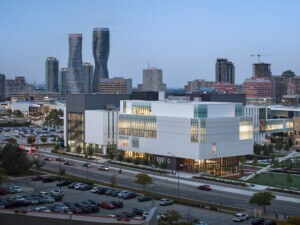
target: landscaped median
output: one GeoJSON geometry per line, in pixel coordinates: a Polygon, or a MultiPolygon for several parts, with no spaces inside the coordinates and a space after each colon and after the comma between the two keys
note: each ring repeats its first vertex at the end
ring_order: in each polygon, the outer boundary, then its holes
{"type": "MultiPolygon", "coordinates": [[[[142,194],[144,194],[153,198],[159,200],[163,198],[170,198],[174,200],[174,202],[179,204],[196,207],[208,209],[222,212],[231,213],[235,213],[245,211],[245,209],[232,207],[227,205],[217,204],[201,201],[191,199],[181,198],[176,197],[178,196],[173,195],[169,195],[157,193],[146,191],[142,193],[141,189],[136,189],[131,187],[127,187],[119,185],[114,185],[114,188],[119,189],[124,189],[128,190],[142,194]]],[[[96,180],[88,179],[71,175],[67,174],[66,173],[63,177],[70,180],[74,182],[86,183],[91,184],[101,185],[109,187],[110,185],[109,183],[97,181],[96,180]]],[[[58,172],[45,169],[40,169],[40,171],[50,174],[58,176],[58,172]]]]}

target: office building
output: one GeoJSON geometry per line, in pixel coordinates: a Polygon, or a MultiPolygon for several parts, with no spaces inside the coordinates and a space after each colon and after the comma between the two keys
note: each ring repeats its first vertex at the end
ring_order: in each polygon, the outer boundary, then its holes
{"type": "Polygon", "coordinates": [[[99,92],[99,85],[100,79],[105,78],[109,78],[109,75],[107,65],[109,55],[110,45],[110,33],[108,28],[94,28],[93,33],[93,54],[95,62],[95,67],[93,79],[93,93],[95,93],[99,92]]]}
{"type": "Polygon", "coordinates": [[[6,97],[10,97],[13,93],[19,93],[27,91],[27,84],[25,80],[25,77],[21,76],[16,76],[15,79],[6,79],[6,86],[5,84],[6,90],[6,97]]]}
{"type": "Polygon", "coordinates": [[[246,98],[271,98],[272,94],[272,85],[271,81],[267,78],[257,78],[253,77],[249,79],[246,79],[243,85],[243,91],[246,95],[246,98]]]}
{"type": "Polygon", "coordinates": [[[226,59],[220,58],[218,58],[216,62],[215,69],[215,82],[227,82],[233,84],[235,84],[235,69],[234,64],[226,59]]]}
{"type": "Polygon", "coordinates": [[[84,91],[84,87],[83,89],[84,83],[83,71],[82,56],[82,35],[80,34],[70,34],[69,37],[69,50],[68,69],[67,73],[66,86],[67,94],[83,93],[84,91]]]}
{"type": "Polygon", "coordinates": [[[166,84],[163,83],[163,73],[162,69],[154,68],[156,67],[150,67],[152,68],[144,69],[143,72],[143,84],[138,87],[140,87],[139,89],[143,91],[165,91],[166,89],[166,84]]]}
{"type": "Polygon", "coordinates": [[[122,149],[125,153],[125,157],[138,158],[148,158],[149,162],[161,164],[165,161],[169,169],[196,172],[208,172],[212,174],[224,174],[228,171],[224,169],[230,167],[232,171],[237,171],[238,157],[253,153],[253,131],[252,118],[243,116],[243,105],[239,103],[199,102],[169,101],[149,101],[121,100],[118,124],[119,132],[118,149],[122,149]]]}
{"type": "Polygon", "coordinates": [[[60,73],[60,79],[59,86],[61,99],[65,99],[66,95],[66,86],[67,84],[66,85],[67,80],[66,82],[67,76],[67,68],[61,68],[60,73]]]}
{"type": "Polygon", "coordinates": [[[237,86],[234,84],[233,84],[226,82],[216,82],[210,85],[210,87],[214,89],[218,92],[221,93],[225,93],[236,94],[237,92],[237,86]]]}
{"type": "Polygon", "coordinates": [[[272,76],[271,69],[271,64],[265,63],[257,63],[253,64],[253,77],[260,78],[270,78],[271,74],[272,76]]]}
{"type": "Polygon", "coordinates": [[[132,79],[125,79],[121,77],[118,77],[114,78],[106,78],[100,79],[100,93],[103,94],[131,94],[132,90],[132,79]]]}
{"type": "Polygon", "coordinates": [[[93,65],[89,63],[83,63],[83,69],[84,73],[83,71],[84,77],[84,93],[92,93],[92,88],[93,72],[93,65]]]}
{"type": "Polygon", "coordinates": [[[6,78],[4,74],[0,74],[0,101],[3,101],[4,100],[6,96],[5,97],[6,85],[6,78]]]}
{"type": "Polygon", "coordinates": [[[58,80],[59,70],[59,63],[57,59],[53,57],[48,57],[45,62],[45,86],[46,92],[59,92],[59,84],[58,80]]]}
{"type": "Polygon", "coordinates": [[[201,80],[195,79],[197,80],[189,81],[188,80],[187,85],[184,86],[184,90],[187,92],[196,92],[201,88],[206,87],[206,82],[205,80],[201,80]]]}

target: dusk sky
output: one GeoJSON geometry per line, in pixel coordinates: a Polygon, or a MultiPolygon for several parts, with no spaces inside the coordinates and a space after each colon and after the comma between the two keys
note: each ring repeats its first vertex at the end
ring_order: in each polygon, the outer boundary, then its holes
{"type": "Polygon", "coordinates": [[[142,69],[147,67],[147,60],[153,66],[163,69],[164,82],[170,87],[182,87],[190,80],[198,79],[215,80],[215,64],[216,58],[221,57],[227,58],[235,64],[236,72],[236,82],[241,83],[252,75],[252,64],[258,60],[249,56],[252,54],[262,53],[273,53],[274,55],[262,57],[260,61],[272,63],[272,74],[276,75],[289,68],[300,76],[300,0],[200,0],[190,1],[162,0],[94,0],[28,0],[24,1],[16,0],[0,0],[0,73],[5,73],[7,78],[12,78],[17,75],[25,76],[28,81],[40,83],[45,81],[45,59],[49,56],[57,57],[61,67],[66,67],[68,62],[68,33],[83,33],[83,61],[94,63],[92,52],[92,30],[96,27],[106,27],[110,29],[111,40],[109,61],[108,65],[110,77],[120,76],[132,78],[135,85],[142,81],[142,69]]]}

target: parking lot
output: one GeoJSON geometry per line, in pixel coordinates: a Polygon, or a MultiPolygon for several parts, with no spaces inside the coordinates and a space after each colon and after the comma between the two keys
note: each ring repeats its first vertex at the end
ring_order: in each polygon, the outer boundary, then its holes
{"type": "MultiPolygon", "coordinates": [[[[134,208],[142,209],[146,211],[150,210],[153,204],[158,208],[158,212],[163,213],[170,209],[174,209],[180,213],[184,219],[197,219],[201,221],[204,221],[211,225],[216,224],[235,224],[232,220],[233,215],[191,207],[175,204],[170,205],[166,206],[160,206],[158,200],[152,201],[142,202],[138,202],[136,198],[131,199],[127,200],[120,198],[116,197],[108,196],[104,194],[96,194],[91,192],[91,190],[81,191],[82,190],[69,189],[67,185],[60,188],[62,189],[64,194],[63,198],[59,203],[69,202],[70,203],[79,203],[83,201],[93,200],[100,203],[103,202],[109,202],[118,200],[123,202],[124,206],[121,208],[117,208],[112,210],[100,208],[100,211],[97,213],[92,213],[91,215],[103,216],[116,215],[121,216],[123,212],[132,213],[134,208]]],[[[34,184],[35,186],[35,193],[38,194],[44,191],[49,193],[54,190],[59,190],[59,187],[56,186],[57,182],[44,183],[41,181],[32,182],[30,178],[20,178],[9,182],[9,186],[18,185],[23,189],[21,193],[10,194],[2,196],[0,196],[0,199],[4,200],[8,197],[19,195],[32,195],[34,191],[34,184]]],[[[34,206],[38,207],[44,206],[48,207],[54,204],[52,203],[44,203],[46,204],[34,206]]],[[[18,209],[26,210],[30,208],[35,208],[32,206],[28,206],[26,207],[21,207],[18,209]]],[[[250,220],[242,222],[242,224],[250,224],[250,220]]]]}

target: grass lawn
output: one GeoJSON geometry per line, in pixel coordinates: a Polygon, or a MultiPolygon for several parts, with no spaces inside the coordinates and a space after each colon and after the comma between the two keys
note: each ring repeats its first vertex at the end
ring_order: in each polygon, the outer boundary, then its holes
{"type": "MultiPolygon", "coordinates": [[[[255,177],[249,180],[249,182],[252,182],[258,184],[265,185],[269,186],[271,181],[270,176],[270,174],[268,173],[262,173],[260,174],[259,174],[255,177]]],[[[287,188],[288,183],[286,181],[287,174],[277,174],[273,173],[272,184],[272,186],[280,186],[286,188],[287,188]]],[[[298,175],[290,175],[293,179],[293,180],[290,184],[290,186],[296,188],[300,189],[300,176],[298,175]]]]}

